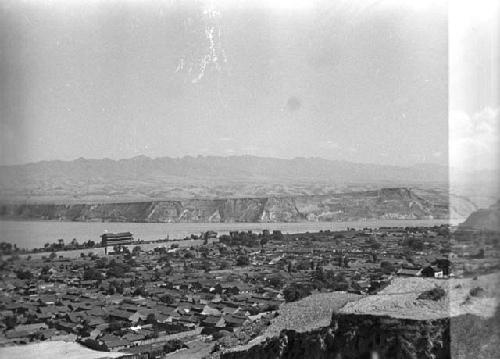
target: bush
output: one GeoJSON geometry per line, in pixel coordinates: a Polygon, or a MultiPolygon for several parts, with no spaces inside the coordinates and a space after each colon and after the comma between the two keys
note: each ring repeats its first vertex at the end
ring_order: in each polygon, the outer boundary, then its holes
{"type": "Polygon", "coordinates": [[[432,289],[424,292],[420,294],[417,298],[417,299],[426,300],[430,300],[437,301],[446,296],[446,292],[443,288],[439,287],[436,287],[432,289]]]}
{"type": "Polygon", "coordinates": [[[168,353],[176,351],[183,348],[187,348],[187,346],[181,341],[177,339],[174,339],[167,342],[167,343],[163,345],[163,349],[164,353],[168,353]]]}
{"type": "Polygon", "coordinates": [[[239,266],[246,266],[250,264],[250,261],[248,256],[246,255],[241,255],[237,257],[236,261],[236,265],[239,266]]]}
{"type": "Polygon", "coordinates": [[[311,294],[311,289],[303,285],[299,285],[294,283],[292,283],[284,289],[283,293],[286,302],[293,302],[301,299],[311,294]]]}
{"type": "Polygon", "coordinates": [[[19,270],[15,272],[18,279],[24,280],[28,280],[33,278],[33,274],[28,270],[19,270]]]}
{"type": "Polygon", "coordinates": [[[101,280],[102,278],[102,276],[100,272],[93,268],[89,268],[89,269],[84,270],[83,279],[86,280],[101,280]]]}
{"type": "Polygon", "coordinates": [[[174,297],[168,294],[166,294],[161,297],[160,296],[160,301],[167,304],[173,304],[175,301],[174,297]]]}
{"type": "Polygon", "coordinates": [[[132,253],[135,257],[136,256],[140,254],[142,249],[141,248],[141,247],[137,245],[137,246],[134,247],[132,251],[132,253]]]}
{"type": "Polygon", "coordinates": [[[120,263],[113,260],[112,260],[109,265],[106,272],[107,277],[115,277],[119,278],[124,276],[126,272],[130,272],[130,267],[128,264],[124,263],[120,263]]]}
{"type": "Polygon", "coordinates": [[[469,293],[471,295],[469,296],[476,297],[483,296],[485,294],[485,290],[481,287],[474,287],[476,288],[472,288],[469,293]]]}

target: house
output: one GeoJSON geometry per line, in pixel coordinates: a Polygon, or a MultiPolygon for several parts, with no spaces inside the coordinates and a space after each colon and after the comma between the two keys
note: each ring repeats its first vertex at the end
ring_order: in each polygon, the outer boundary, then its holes
{"type": "Polygon", "coordinates": [[[107,334],[99,339],[100,344],[102,345],[110,351],[118,351],[127,347],[130,346],[130,342],[126,340],[120,338],[114,335],[111,335],[107,334]]]}
{"type": "Polygon", "coordinates": [[[113,309],[115,310],[110,311],[108,315],[111,320],[116,320],[129,321],[132,315],[131,313],[124,310],[117,309],[113,309]]]}
{"type": "Polygon", "coordinates": [[[226,325],[226,327],[238,328],[244,325],[248,320],[248,318],[243,316],[229,315],[224,316],[224,318],[226,325]]]}
{"type": "Polygon", "coordinates": [[[209,315],[220,316],[221,314],[221,313],[218,309],[208,306],[210,305],[205,305],[201,313],[203,315],[209,315]]]}
{"type": "Polygon", "coordinates": [[[425,278],[426,277],[443,278],[444,274],[442,269],[436,266],[427,266],[422,270],[422,274],[425,278]]]}
{"type": "Polygon", "coordinates": [[[422,269],[412,269],[402,268],[397,271],[397,275],[399,276],[414,277],[422,276],[422,269]]]}
{"type": "Polygon", "coordinates": [[[352,284],[353,288],[363,293],[367,292],[371,286],[371,284],[369,280],[357,280],[359,281],[354,281],[352,284]]]}
{"type": "Polygon", "coordinates": [[[209,315],[201,322],[201,326],[206,327],[216,327],[221,328],[225,327],[225,323],[224,319],[220,316],[215,316],[209,315]]]}

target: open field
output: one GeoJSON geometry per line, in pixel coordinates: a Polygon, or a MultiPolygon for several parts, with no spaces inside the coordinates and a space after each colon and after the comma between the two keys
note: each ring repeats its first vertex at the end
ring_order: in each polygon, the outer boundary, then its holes
{"type": "Polygon", "coordinates": [[[40,359],[63,359],[67,358],[76,359],[94,359],[117,358],[123,355],[123,353],[117,352],[101,352],[89,349],[73,342],[53,341],[32,344],[0,348],[0,358],[18,358],[29,359],[33,358],[40,359]]]}
{"type": "Polygon", "coordinates": [[[345,305],[339,312],[342,313],[386,315],[398,318],[419,319],[423,320],[430,319],[435,319],[469,313],[487,318],[493,316],[496,308],[498,306],[500,273],[493,273],[488,275],[481,276],[476,279],[470,278],[437,279],[431,278],[408,278],[400,277],[393,280],[391,284],[377,295],[365,297],[345,305]],[[421,293],[436,287],[442,287],[448,295],[437,301],[416,299],[421,293]],[[470,296],[471,290],[477,287],[484,289],[480,296],[470,296]]]}

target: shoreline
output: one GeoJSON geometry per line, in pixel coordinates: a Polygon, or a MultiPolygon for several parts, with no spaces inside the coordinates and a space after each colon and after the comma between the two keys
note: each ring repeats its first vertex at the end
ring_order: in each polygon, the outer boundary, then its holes
{"type": "MultiPolygon", "coordinates": [[[[324,231],[338,232],[352,228],[356,230],[361,230],[365,228],[372,230],[376,230],[383,227],[392,227],[396,228],[413,227],[431,227],[445,225],[452,227],[461,222],[448,220],[381,220],[375,221],[335,222],[345,224],[344,228],[320,228],[314,226],[314,224],[328,224],[333,222],[304,222],[311,223],[313,228],[289,228],[289,230],[283,229],[283,226],[298,225],[302,223],[278,222],[272,223],[276,226],[264,226],[269,222],[243,223],[226,223],[236,228],[217,229],[209,225],[224,225],[224,223],[190,223],[205,226],[204,231],[216,231],[218,238],[209,239],[209,243],[219,240],[219,236],[225,234],[232,230],[240,232],[249,231],[261,232],[266,229],[271,231],[276,230],[281,232],[285,235],[294,235],[306,233],[316,233],[324,231]],[[252,226],[252,228],[243,228],[246,226],[252,226]],[[366,226],[366,224],[372,224],[372,226],[366,226]],[[256,226],[261,228],[254,228],[256,226]]],[[[138,241],[124,246],[131,250],[136,246],[140,246],[144,250],[149,250],[159,246],[170,247],[175,243],[181,247],[197,245],[202,243],[204,239],[198,238],[190,238],[190,235],[181,238],[175,237],[169,238],[168,235],[162,238],[146,240],[141,238],[140,233],[136,233],[138,241]]],[[[88,253],[93,252],[97,254],[103,254],[105,247],[101,245],[96,237],[96,246],[73,249],[43,250],[43,247],[27,248],[19,248],[20,251],[10,254],[5,254],[2,256],[9,256],[13,255],[37,257],[47,256],[52,253],[56,253],[63,256],[70,253],[69,257],[74,257],[74,253],[88,253]]],[[[59,221],[36,221],[39,223],[62,223],[59,221]]],[[[127,225],[134,225],[138,223],[119,222],[120,224],[127,225]]],[[[17,244],[7,240],[1,240],[5,243],[17,244]]],[[[159,223],[143,223],[143,225],[154,225],[159,223]]],[[[167,225],[175,225],[178,223],[163,223],[167,225]]],[[[195,234],[193,229],[191,234],[195,234]]],[[[33,223],[31,220],[27,223],[33,223]]]]}

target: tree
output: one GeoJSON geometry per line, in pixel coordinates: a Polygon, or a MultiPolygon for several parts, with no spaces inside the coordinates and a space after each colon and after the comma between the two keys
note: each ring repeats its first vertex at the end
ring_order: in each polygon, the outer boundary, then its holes
{"type": "Polygon", "coordinates": [[[172,295],[166,294],[161,297],[160,296],[160,301],[166,304],[173,304],[174,302],[174,297],[170,296],[172,295]]]}
{"type": "Polygon", "coordinates": [[[142,249],[141,248],[141,247],[137,245],[137,246],[134,247],[132,251],[132,253],[135,257],[136,256],[140,254],[142,249]]]}
{"type": "Polygon", "coordinates": [[[386,261],[382,261],[380,264],[380,266],[384,273],[391,273],[396,272],[396,267],[390,262],[386,261]]]}
{"type": "Polygon", "coordinates": [[[118,293],[122,294],[123,292],[124,287],[123,282],[116,280],[114,280],[110,282],[109,286],[109,290],[110,294],[113,294],[118,293]]]}
{"type": "Polygon", "coordinates": [[[96,268],[106,268],[108,264],[108,261],[106,257],[101,257],[103,258],[98,258],[96,261],[96,268]]]}
{"type": "Polygon", "coordinates": [[[48,274],[48,273],[50,269],[51,268],[47,265],[44,265],[41,269],[41,274],[44,275],[48,274]]]}
{"type": "Polygon", "coordinates": [[[7,330],[12,329],[16,326],[17,322],[16,317],[14,316],[8,316],[4,317],[3,321],[6,327],[7,330]]]}
{"type": "Polygon", "coordinates": [[[163,254],[163,256],[162,254],[158,260],[159,265],[160,264],[164,264],[166,266],[170,266],[170,260],[168,254],[163,254]]]}
{"type": "Polygon", "coordinates": [[[283,286],[284,282],[283,278],[277,275],[270,277],[269,280],[269,284],[273,287],[277,288],[281,288],[283,286]]]}
{"type": "Polygon", "coordinates": [[[344,267],[348,268],[349,266],[349,258],[347,255],[345,257],[344,255],[343,262],[344,267]]]}
{"type": "Polygon", "coordinates": [[[368,241],[368,245],[369,244],[371,249],[376,250],[380,249],[381,248],[381,244],[374,238],[370,238],[368,241]]]}
{"type": "Polygon", "coordinates": [[[49,256],[49,258],[52,262],[57,256],[55,252],[54,252],[52,252],[49,256]]]}
{"type": "Polygon", "coordinates": [[[307,260],[301,260],[301,261],[297,263],[296,269],[299,270],[309,270],[311,267],[311,262],[307,260]]]}
{"type": "Polygon", "coordinates": [[[202,263],[202,267],[205,273],[206,271],[206,273],[210,272],[211,266],[209,261],[207,260],[203,260],[202,263]]]}
{"type": "Polygon", "coordinates": [[[128,264],[124,263],[117,263],[116,261],[112,260],[110,263],[106,273],[108,277],[115,277],[119,278],[124,276],[126,272],[130,272],[130,267],[128,264]]]}
{"type": "Polygon", "coordinates": [[[284,289],[283,293],[286,302],[291,302],[296,301],[307,296],[311,294],[311,293],[310,289],[305,286],[296,284],[297,283],[292,283],[284,289]]]}
{"type": "Polygon", "coordinates": [[[417,298],[417,299],[438,301],[442,298],[446,296],[446,292],[443,288],[439,287],[436,287],[432,289],[424,292],[420,294],[417,298]]]}
{"type": "Polygon", "coordinates": [[[89,247],[90,248],[94,247],[96,243],[94,242],[96,241],[89,240],[85,243],[85,247],[89,247]]]}
{"type": "Polygon", "coordinates": [[[168,353],[176,351],[183,348],[187,348],[187,347],[181,340],[177,339],[174,339],[167,342],[167,343],[163,345],[163,349],[162,347],[164,353],[168,353]]]}
{"type": "Polygon", "coordinates": [[[140,286],[135,289],[133,293],[134,296],[139,296],[146,297],[147,295],[147,293],[144,287],[142,286],[140,286]]]}
{"type": "Polygon", "coordinates": [[[250,264],[250,261],[248,256],[246,255],[239,255],[236,260],[236,265],[239,266],[246,266],[250,264]]]}
{"type": "Polygon", "coordinates": [[[415,238],[410,238],[407,242],[407,246],[408,244],[409,248],[415,251],[422,251],[424,248],[424,244],[422,240],[415,238]]]}
{"type": "Polygon", "coordinates": [[[156,318],[154,313],[149,313],[146,318],[145,322],[148,324],[156,324],[157,322],[156,318]]]}
{"type": "Polygon", "coordinates": [[[121,330],[123,326],[121,322],[119,321],[113,321],[109,323],[108,330],[112,332],[116,331],[120,331],[121,330]]]}
{"type": "Polygon", "coordinates": [[[86,280],[101,280],[102,278],[102,274],[94,268],[91,268],[84,270],[83,279],[86,280]]]}
{"type": "Polygon", "coordinates": [[[28,280],[33,278],[33,274],[28,270],[19,270],[15,272],[18,279],[24,280],[28,280]]]}

